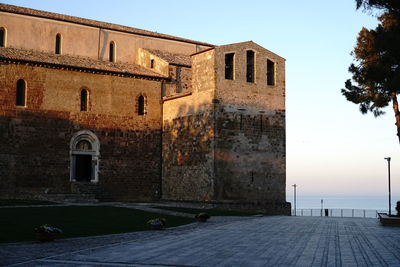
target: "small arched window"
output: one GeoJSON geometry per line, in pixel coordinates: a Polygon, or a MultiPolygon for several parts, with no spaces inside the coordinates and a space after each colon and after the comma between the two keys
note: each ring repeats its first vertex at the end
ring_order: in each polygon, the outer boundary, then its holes
{"type": "Polygon", "coordinates": [[[5,28],[4,27],[0,27],[0,47],[6,47],[7,32],[5,28]]]}
{"type": "Polygon", "coordinates": [[[21,79],[17,81],[16,96],[16,106],[20,106],[25,107],[26,105],[26,82],[22,79],[21,79]]]}
{"type": "Polygon", "coordinates": [[[62,37],[61,34],[58,33],[56,36],[55,45],[55,54],[61,54],[62,41],[62,37]]]}
{"type": "Polygon", "coordinates": [[[112,41],[111,40],[109,47],[109,60],[110,62],[114,62],[116,61],[115,58],[115,43],[112,41]]]}
{"type": "Polygon", "coordinates": [[[80,94],[80,98],[81,102],[80,109],[82,111],[88,111],[88,91],[86,89],[82,89],[80,94]]]}
{"type": "Polygon", "coordinates": [[[138,115],[144,115],[145,113],[145,101],[144,96],[140,95],[138,98],[138,115]]]}

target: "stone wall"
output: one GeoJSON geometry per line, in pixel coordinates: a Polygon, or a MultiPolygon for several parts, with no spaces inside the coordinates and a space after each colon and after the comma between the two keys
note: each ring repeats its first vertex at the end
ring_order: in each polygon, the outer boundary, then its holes
{"type": "Polygon", "coordinates": [[[285,102],[284,59],[251,42],[216,47],[215,49],[192,55],[192,95],[164,102],[163,119],[163,197],[168,199],[191,200],[212,200],[221,207],[229,208],[246,209],[250,207],[276,214],[287,213],[289,205],[285,201],[286,168],[285,139],[285,102]],[[246,83],[246,50],[256,51],[256,78],[254,83],[246,83]],[[225,80],[224,54],[235,52],[235,80],[225,80]],[[266,64],[268,58],[276,63],[276,81],[274,85],[267,85],[266,76],[266,64]],[[214,133],[205,138],[205,132],[214,133]],[[211,148],[208,142],[212,136],[211,148]]]}
{"type": "Polygon", "coordinates": [[[175,65],[170,65],[169,70],[169,77],[171,77],[173,82],[175,83],[175,92],[171,94],[178,93],[184,93],[191,92],[192,90],[192,73],[191,68],[175,65]]]}
{"type": "Polygon", "coordinates": [[[214,111],[212,101],[213,91],[204,91],[204,92],[164,101],[163,108],[163,133],[162,158],[163,162],[162,181],[162,193],[163,199],[184,200],[203,200],[212,199],[214,194],[214,133],[215,124],[214,117],[214,111]]]}
{"type": "Polygon", "coordinates": [[[215,49],[215,61],[216,83],[216,97],[220,102],[224,104],[242,106],[253,109],[257,112],[260,110],[285,110],[285,59],[250,41],[241,43],[221,46],[215,49]],[[249,50],[255,52],[255,83],[246,82],[246,51],[249,50]],[[225,79],[225,53],[235,53],[234,62],[234,80],[229,80],[225,79]],[[267,60],[272,60],[275,64],[275,85],[268,85],[266,80],[267,66],[266,68],[267,60]]]}
{"type": "Polygon", "coordinates": [[[37,197],[41,194],[50,193],[71,193],[70,172],[70,145],[71,137],[80,130],[90,130],[100,139],[99,184],[114,200],[156,199],[160,197],[161,187],[161,82],[148,80],[102,75],[13,64],[0,64],[1,85],[0,92],[0,193],[1,197],[15,197],[24,196],[37,197]],[[15,107],[16,81],[22,78],[27,82],[27,107],[15,107]],[[79,112],[79,92],[82,87],[90,89],[89,100],[91,104],[88,112],[79,112]],[[135,100],[137,95],[146,94],[146,115],[138,116],[135,109],[135,100]]]}
{"type": "Polygon", "coordinates": [[[216,90],[215,97],[218,103],[216,115],[215,178],[216,200],[232,200],[265,201],[273,203],[285,203],[286,168],[285,127],[285,60],[279,56],[250,41],[241,43],[222,46],[215,48],[215,54],[216,90]],[[246,53],[249,49],[255,53],[254,82],[246,82],[246,76],[247,66],[246,53]],[[234,53],[234,80],[225,79],[225,53],[234,53]],[[273,61],[275,65],[275,82],[272,86],[267,84],[267,60],[273,61]]]}
{"type": "Polygon", "coordinates": [[[193,200],[197,201],[214,199],[214,133],[215,126],[213,97],[214,99],[214,83],[211,76],[214,72],[213,51],[209,51],[192,57],[192,94],[187,96],[172,99],[164,101],[163,110],[163,142],[162,153],[163,157],[162,188],[162,195],[163,199],[175,200],[193,200]]]}
{"type": "Polygon", "coordinates": [[[215,90],[216,86],[215,52],[215,48],[192,56],[192,90],[194,93],[202,91],[211,90],[215,90]]]}
{"type": "Polygon", "coordinates": [[[163,194],[163,199],[174,200],[206,200],[213,199],[214,191],[214,160],[213,154],[214,140],[214,127],[213,112],[211,111],[199,113],[181,117],[177,117],[171,120],[165,120],[163,127],[163,144],[162,148],[163,158],[162,186],[163,194]]]}
{"type": "Polygon", "coordinates": [[[215,178],[216,200],[256,200],[285,202],[285,111],[271,111],[263,113],[254,114],[243,109],[232,111],[235,108],[231,106],[227,107],[220,105],[217,110],[216,119],[215,171],[215,178]]]}

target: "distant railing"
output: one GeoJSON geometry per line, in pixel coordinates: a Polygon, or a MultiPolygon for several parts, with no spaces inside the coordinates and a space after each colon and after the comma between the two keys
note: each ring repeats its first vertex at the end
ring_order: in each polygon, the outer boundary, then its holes
{"type": "Polygon", "coordinates": [[[349,217],[370,218],[378,218],[378,213],[387,212],[387,211],[382,210],[360,209],[296,209],[296,213],[294,209],[292,211],[292,216],[313,216],[317,217],[321,216],[338,217],[349,217]]]}

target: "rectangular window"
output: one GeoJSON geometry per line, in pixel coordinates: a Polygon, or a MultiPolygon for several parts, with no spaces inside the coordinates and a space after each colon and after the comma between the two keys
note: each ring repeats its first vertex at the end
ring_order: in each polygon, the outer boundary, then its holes
{"type": "Polygon", "coordinates": [[[273,61],[269,60],[267,60],[267,85],[275,85],[275,63],[273,61]]]}
{"type": "Polygon", "coordinates": [[[247,65],[246,78],[247,82],[254,83],[255,63],[254,65],[255,58],[255,54],[254,51],[250,50],[249,49],[246,53],[247,65]]]}
{"type": "Polygon", "coordinates": [[[234,53],[228,53],[230,54],[225,54],[225,79],[232,80],[234,79],[234,53]]]}

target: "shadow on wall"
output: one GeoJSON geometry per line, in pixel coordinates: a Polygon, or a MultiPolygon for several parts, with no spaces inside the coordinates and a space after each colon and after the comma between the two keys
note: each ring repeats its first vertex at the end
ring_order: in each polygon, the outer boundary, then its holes
{"type": "Polygon", "coordinates": [[[230,109],[225,110],[223,104],[211,104],[204,102],[195,106],[183,104],[177,109],[176,116],[168,120],[164,120],[163,131],[163,198],[170,199],[195,200],[264,200],[285,202],[285,129],[284,124],[285,116],[284,111],[268,114],[247,114],[239,111],[235,112],[230,109]]]}
{"type": "Polygon", "coordinates": [[[0,117],[0,196],[14,198],[19,196],[32,197],[47,193],[71,193],[70,172],[71,165],[70,154],[70,143],[73,135],[82,130],[92,131],[100,141],[99,174],[98,184],[103,190],[107,191],[113,200],[144,200],[159,199],[161,190],[161,136],[160,121],[148,121],[140,123],[132,119],[119,116],[99,116],[95,114],[32,110],[5,110],[0,117]]]}
{"type": "Polygon", "coordinates": [[[102,30],[101,35],[102,33],[103,38],[103,42],[102,47],[100,52],[99,50],[99,56],[98,54],[99,59],[105,59],[106,52],[109,47],[109,33],[106,31],[102,30]]]}

